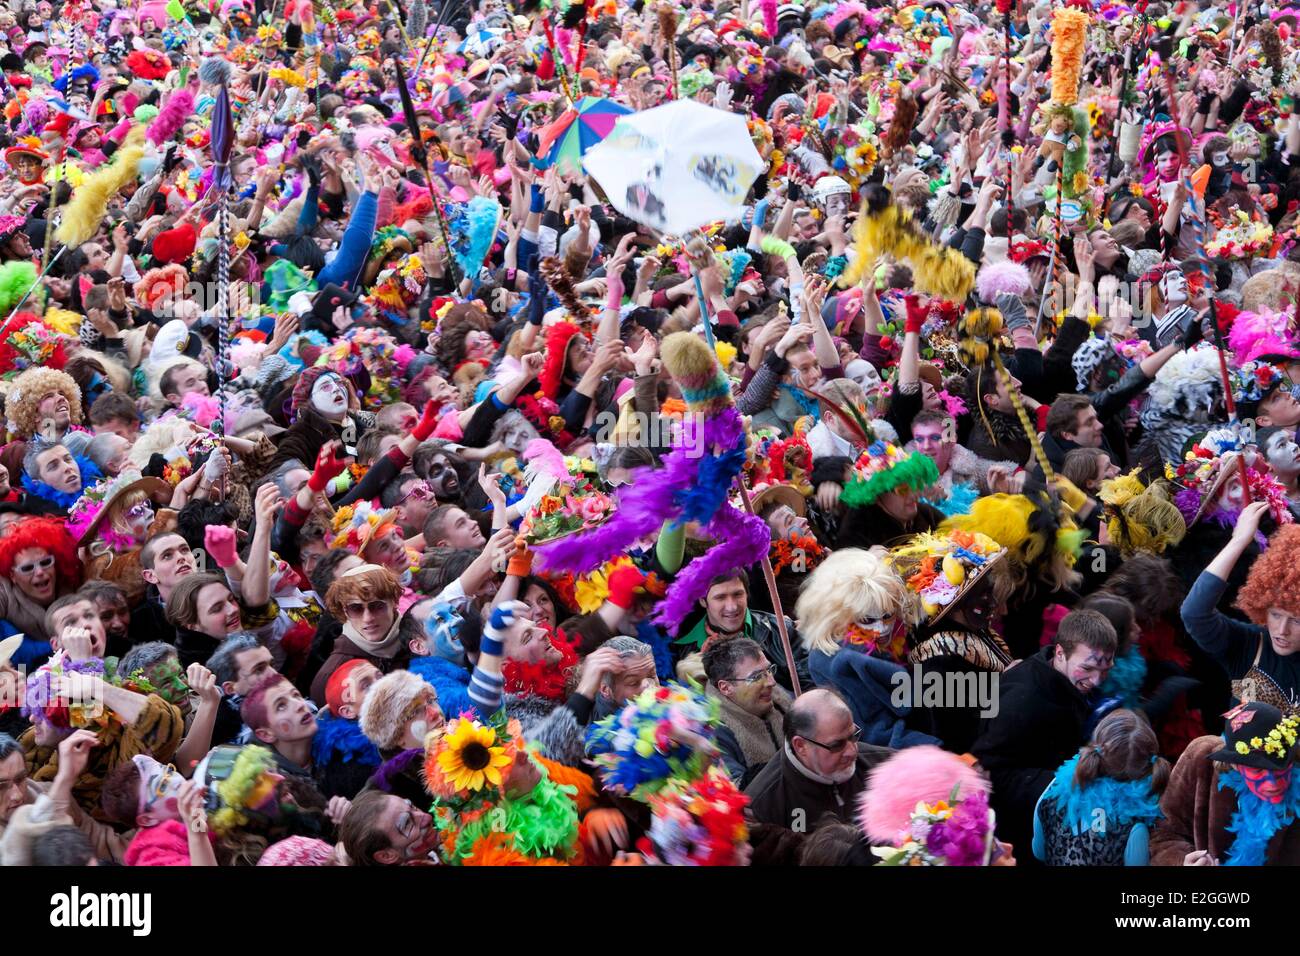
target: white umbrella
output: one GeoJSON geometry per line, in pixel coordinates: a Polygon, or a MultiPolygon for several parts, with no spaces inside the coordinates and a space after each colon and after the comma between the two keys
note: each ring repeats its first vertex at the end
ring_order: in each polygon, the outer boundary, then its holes
{"type": "Polygon", "coordinates": [[[742,116],[702,105],[693,100],[681,100],[619,118],[608,137],[584,154],[583,167],[601,186],[615,208],[633,220],[677,237],[714,221],[738,221],[749,188],[764,168],[742,116]]]}

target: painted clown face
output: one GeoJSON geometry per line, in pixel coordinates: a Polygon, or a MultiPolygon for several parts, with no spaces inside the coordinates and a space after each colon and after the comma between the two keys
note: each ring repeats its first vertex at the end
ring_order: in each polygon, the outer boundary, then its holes
{"type": "Polygon", "coordinates": [[[1289,788],[1292,768],[1277,771],[1261,768],[1241,767],[1240,771],[1250,792],[1264,802],[1276,804],[1281,802],[1289,788]]]}
{"type": "Polygon", "coordinates": [[[1171,269],[1165,272],[1160,278],[1159,289],[1163,300],[1167,306],[1174,306],[1186,303],[1188,296],[1188,287],[1186,278],[1181,271],[1171,269]]]}
{"type": "Polygon", "coordinates": [[[178,798],[185,779],[172,765],[160,763],[148,755],[137,755],[132,759],[139,773],[139,809],[136,822],[143,826],[154,826],[170,820],[180,820],[178,798]]]}
{"type": "Polygon", "coordinates": [[[311,392],[311,406],[327,419],[338,420],[342,418],[348,407],[348,393],[343,378],[333,373],[320,375],[313,384],[311,392]]]}
{"type": "Polygon", "coordinates": [[[1167,182],[1176,179],[1179,171],[1179,158],[1177,152],[1167,149],[1163,149],[1158,153],[1156,166],[1158,175],[1161,180],[1167,182]]]}

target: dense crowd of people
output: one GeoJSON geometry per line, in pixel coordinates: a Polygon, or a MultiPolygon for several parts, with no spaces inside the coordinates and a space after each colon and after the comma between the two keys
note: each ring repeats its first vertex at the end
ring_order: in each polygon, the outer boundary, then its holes
{"type": "Polygon", "coordinates": [[[638,0],[350,2],[9,0],[0,4],[0,394],[0,863],[7,865],[1250,865],[1300,862],[1300,786],[1291,787],[1300,716],[1300,112],[1300,9],[1196,2],[638,0]]]}

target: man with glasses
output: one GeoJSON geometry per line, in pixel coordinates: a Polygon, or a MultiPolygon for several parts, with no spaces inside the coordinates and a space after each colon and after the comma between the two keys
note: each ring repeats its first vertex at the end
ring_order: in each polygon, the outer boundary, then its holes
{"type": "Polygon", "coordinates": [[[826,821],[855,822],[859,795],[864,790],[868,771],[894,753],[892,749],[859,743],[861,731],[854,723],[850,708],[835,691],[820,687],[797,698],[784,716],[784,745],[743,791],[749,796],[755,820],[800,832],[810,832],[826,821]]]}
{"type": "Polygon", "coordinates": [[[774,666],[768,661],[759,645],[748,638],[736,637],[707,643],[703,655],[703,665],[708,681],[705,688],[707,695],[720,699],[722,724],[717,731],[717,740],[728,770],[741,786],[749,782],[781,749],[784,737],[784,718],[792,702],[790,694],[776,684],[774,666]]]}
{"type": "Polygon", "coordinates": [[[397,513],[397,525],[401,530],[403,538],[408,540],[422,534],[430,511],[437,506],[435,495],[428,482],[411,471],[404,471],[384,488],[380,496],[381,505],[386,509],[395,509],[397,513]]]}

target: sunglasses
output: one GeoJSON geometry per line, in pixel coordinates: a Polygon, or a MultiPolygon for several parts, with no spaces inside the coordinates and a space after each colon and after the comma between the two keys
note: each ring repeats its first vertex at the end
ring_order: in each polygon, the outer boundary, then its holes
{"type": "Polygon", "coordinates": [[[350,617],[360,617],[368,610],[374,617],[383,614],[389,603],[381,600],[374,600],[366,603],[360,602],[353,602],[346,604],[344,608],[346,613],[350,617]]]}
{"type": "Polygon", "coordinates": [[[47,556],[40,560],[12,567],[14,572],[24,576],[29,576],[35,573],[37,569],[46,570],[53,566],[56,559],[52,556],[47,556]]]}
{"type": "Polygon", "coordinates": [[[809,737],[803,737],[806,741],[830,752],[838,752],[843,750],[851,744],[856,745],[860,738],[862,733],[861,729],[855,726],[854,730],[851,735],[838,741],[833,742],[829,744],[822,743],[809,737]]]}

